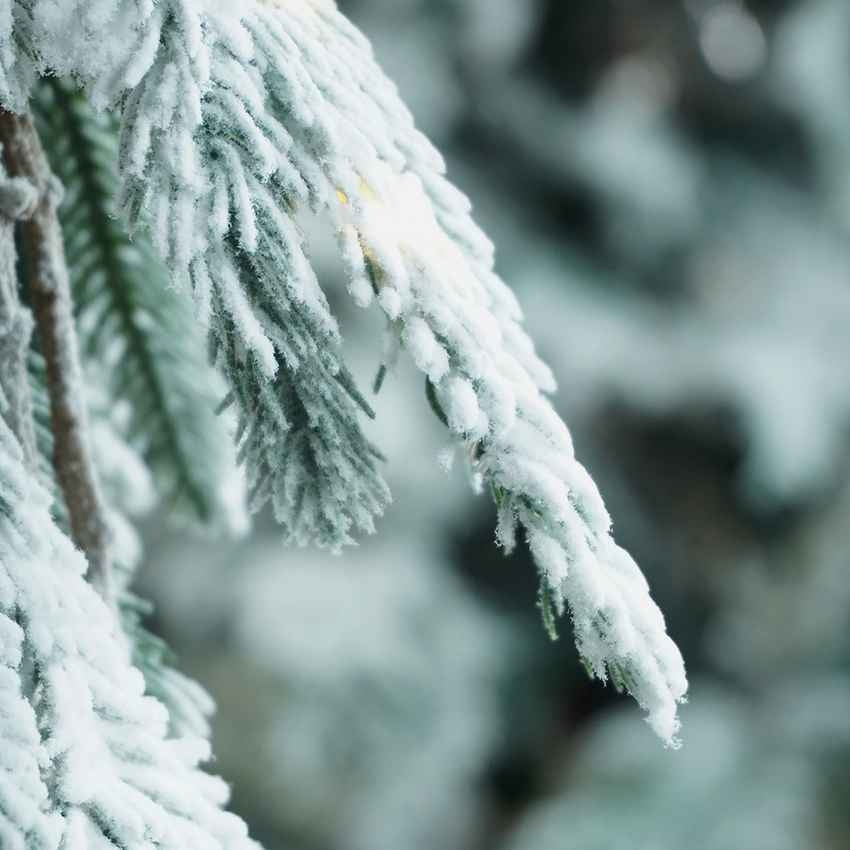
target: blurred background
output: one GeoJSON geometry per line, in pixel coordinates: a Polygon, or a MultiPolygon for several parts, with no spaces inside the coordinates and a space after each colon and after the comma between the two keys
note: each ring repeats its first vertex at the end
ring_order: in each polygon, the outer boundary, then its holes
{"type": "MultiPolygon", "coordinates": [[[[680,752],[663,750],[630,700],[584,678],[566,621],[559,642],[549,643],[538,620],[535,570],[524,552],[505,560],[495,545],[492,505],[471,493],[461,465],[447,473],[437,461],[447,439],[426,405],[421,381],[402,363],[377,399],[376,440],[386,453],[395,500],[376,537],[340,557],[282,548],[271,521],[261,516],[251,537],[210,545],[150,523],[141,589],[157,602],[156,626],[174,646],[181,667],[205,683],[217,701],[214,768],[234,784],[234,804],[269,850],[836,850],[850,846],[850,104],[850,2],[839,0],[343,0],[338,4],[365,31],[423,128],[447,155],[452,178],[473,198],[479,220],[497,243],[500,270],[520,296],[532,335],[560,381],[556,405],[573,430],[577,451],[605,494],[619,540],[641,563],[689,667],[692,686],[680,752]]],[[[352,361],[368,384],[380,357],[380,322],[349,307],[330,249],[317,259],[341,316],[352,361]]]]}

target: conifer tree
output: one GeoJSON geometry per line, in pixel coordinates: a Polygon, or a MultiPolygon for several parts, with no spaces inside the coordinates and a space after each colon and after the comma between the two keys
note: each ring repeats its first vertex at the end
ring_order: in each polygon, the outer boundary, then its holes
{"type": "Polygon", "coordinates": [[[471,219],[471,203],[446,180],[443,158],[419,132],[363,36],[326,0],[0,0],[0,138],[7,175],[0,186],[0,419],[0,834],[4,847],[234,848],[251,846],[242,822],[222,812],[227,788],[197,768],[208,756],[207,695],[164,664],[164,648],[140,626],[144,606],[128,593],[130,561],[117,546],[116,519],[125,507],[104,481],[91,444],[105,406],[92,404],[93,386],[130,411],[123,435],[148,466],[159,499],[212,531],[226,520],[222,484],[232,459],[243,465],[253,511],[271,505],[285,541],[338,549],[373,531],[390,498],[380,452],[364,435],[361,419],[374,413],[343,362],[340,329],[314,270],[299,216],[310,210],[333,228],[354,302],[383,312],[388,340],[375,391],[401,349],[424,375],[423,415],[436,412],[468,459],[474,481],[491,493],[498,511],[498,539],[508,552],[522,533],[539,567],[542,618],[553,635],[556,617],[569,611],[579,651],[590,673],[632,693],[665,743],[677,744],[677,707],[687,690],[683,663],[637,565],[611,538],[611,521],[589,473],[576,461],[569,432],[546,398],[555,384],[524,330],[519,304],[494,270],[494,247],[471,219]],[[213,410],[222,383],[219,412],[231,409],[236,421],[235,446],[213,410]]]}

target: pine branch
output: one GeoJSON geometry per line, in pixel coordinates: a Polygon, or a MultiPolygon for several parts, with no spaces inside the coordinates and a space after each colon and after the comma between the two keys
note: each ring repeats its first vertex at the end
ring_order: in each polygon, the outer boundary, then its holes
{"type": "Polygon", "coordinates": [[[210,756],[208,744],[194,736],[169,738],[168,715],[160,701],[146,695],[143,676],[131,664],[115,613],[83,578],[86,568],[82,555],[54,524],[49,513],[50,498],[25,465],[21,446],[0,416],[0,743],[0,845],[6,850],[81,850],[95,847],[114,850],[257,850],[240,818],[221,810],[228,797],[227,785],[198,768],[210,756]],[[14,783],[9,780],[9,766],[14,769],[14,783]]]}
{"type": "MultiPolygon", "coordinates": [[[[135,595],[129,588],[142,554],[141,544],[133,524],[133,519],[151,509],[154,503],[153,484],[147,480],[148,471],[139,455],[123,440],[119,429],[114,428],[111,416],[114,408],[103,407],[110,399],[95,392],[89,406],[94,459],[109,508],[108,517],[113,535],[114,571],[116,579],[118,608],[122,629],[131,646],[133,663],[144,675],[146,695],[156,698],[168,711],[169,738],[182,739],[187,746],[189,741],[210,741],[210,720],[215,708],[214,701],[204,689],[173,666],[174,656],[164,641],[149,631],[143,622],[153,609],[151,604],[135,595]]],[[[54,494],[56,487],[51,461],[53,440],[49,425],[50,413],[45,381],[43,361],[36,350],[29,352],[29,378],[37,436],[37,476],[47,494],[54,494]]],[[[62,532],[67,533],[67,519],[61,501],[54,500],[51,509],[53,521],[62,532]]]]}
{"type": "Polygon", "coordinates": [[[36,77],[36,69],[28,39],[29,0],[0,0],[0,107],[16,111],[26,109],[29,90],[36,77]]]}
{"type": "Polygon", "coordinates": [[[305,253],[304,239],[291,215],[295,200],[283,170],[286,135],[264,117],[262,84],[249,64],[250,43],[236,16],[227,15],[227,29],[214,29],[206,10],[180,0],[165,0],[138,30],[158,46],[141,81],[123,103],[121,164],[124,180],[121,203],[136,224],[147,225],[178,286],[192,289],[201,317],[208,319],[213,353],[232,391],[227,400],[234,405],[239,424],[239,458],[245,463],[254,511],[270,501],[287,539],[300,544],[312,542],[335,550],[353,541],[353,533],[370,533],[391,497],[377,465],[380,455],[361,432],[360,416],[371,412],[341,360],[341,335],[305,253]]]}
{"type": "Polygon", "coordinates": [[[521,325],[522,315],[515,298],[493,270],[494,248],[472,220],[470,202],[444,178],[444,160],[417,129],[395,89],[375,63],[367,40],[330,4],[303,4],[290,0],[268,0],[245,14],[268,97],[267,110],[283,125],[291,142],[287,155],[308,188],[306,198],[328,210],[337,227],[341,254],[349,269],[351,294],[359,304],[369,303],[373,289],[390,327],[428,380],[429,400],[470,457],[475,476],[490,487],[499,507],[499,539],[510,552],[518,525],[523,526],[540,573],[542,614],[553,632],[555,615],[570,611],[579,651],[594,675],[626,687],[648,713],[650,722],[667,744],[676,745],[677,707],[688,689],[683,662],[637,565],[611,538],[611,521],[595,484],[575,457],[570,433],[545,397],[555,382],[521,325]]]}
{"type": "Polygon", "coordinates": [[[59,212],[64,234],[83,359],[105,375],[113,399],[129,402],[132,410],[127,436],[140,450],[155,476],[160,495],[189,518],[213,526],[227,519],[221,489],[233,451],[221,418],[216,416],[216,379],[207,363],[202,330],[195,325],[186,298],[169,286],[168,273],[143,234],[130,241],[113,211],[117,183],[117,126],[111,115],[96,113],[75,88],[56,79],[46,79],[37,86],[32,102],[36,125],[53,168],[67,190],[59,212]]]}
{"type": "MultiPolygon", "coordinates": [[[[0,847],[20,850],[53,850],[57,846],[60,826],[58,817],[49,813],[48,789],[42,777],[44,762],[36,715],[26,695],[31,689],[20,673],[24,664],[24,632],[12,616],[0,608],[0,847]]],[[[5,179],[5,170],[0,164],[0,403],[0,418],[8,422],[10,438],[18,443],[20,467],[32,475],[37,459],[26,361],[32,327],[32,317],[19,301],[14,227],[16,221],[32,211],[38,196],[34,187],[24,179],[5,179]]],[[[0,510],[7,517],[20,507],[0,494],[0,510]]],[[[9,474],[0,464],[4,478],[9,474]]]]}
{"type": "Polygon", "coordinates": [[[389,497],[358,419],[363,403],[342,364],[339,330],[311,265],[296,216],[305,207],[331,218],[354,298],[363,307],[375,299],[387,318],[388,329],[428,378],[430,400],[470,458],[477,479],[488,485],[499,506],[499,536],[508,551],[522,527],[539,568],[543,617],[552,627],[555,615],[570,611],[580,652],[594,675],[629,688],[665,742],[676,743],[677,705],[688,691],[684,664],[639,569],[611,537],[611,522],[599,492],[575,456],[570,433],[545,397],[555,382],[523,329],[519,304],[493,269],[493,246],[471,219],[469,201],[445,179],[445,162],[416,128],[397,92],[374,61],[368,41],[328,1],[274,0],[244,4],[181,0],[44,3],[34,0],[30,41],[38,44],[41,66],[75,76],[98,105],[121,104],[121,207],[131,223],[148,227],[177,284],[191,290],[210,331],[240,422],[240,449],[258,505],[271,498],[291,536],[340,546],[357,530],[368,530],[389,497]]]}
{"type": "MultiPolygon", "coordinates": [[[[121,204],[141,214],[179,289],[193,287],[202,323],[208,322],[219,365],[230,385],[240,429],[239,455],[245,464],[255,510],[271,500],[290,540],[313,541],[335,548],[352,541],[353,532],[369,532],[391,497],[377,467],[379,455],[362,433],[358,418],[369,411],[340,358],[340,334],[304,252],[302,237],[291,218],[292,207],[284,181],[267,184],[269,143],[254,151],[238,133],[249,132],[252,119],[241,98],[251,98],[252,74],[244,49],[251,47],[233,6],[177,0],[148,3],[120,0],[93,9],[89,3],[71,1],[60,5],[35,2],[25,36],[38,45],[39,67],[83,82],[97,107],[121,103],[124,121],[121,163],[125,178],[121,204]],[[201,120],[201,97],[212,95],[201,160],[195,159],[193,135],[201,120]],[[182,237],[186,223],[197,215],[206,216],[206,234],[191,251],[182,237]],[[212,13],[223,12],[229,25],[220,31],[213,62],[205,42],[212,13]],[[255,188],[260,194],[255,220],[243,187],[245,175],[253,176],[255,188]],[[144,174],[149,153],[175,167],[173,175],[154,168],[150,181],[144,174]],[[208,190],[187,169],[203,161],[208,190]],[[231,217],[245,227],[229,233],[231,217]]],[[[281,135],[277,162],[284,162],[285,140],[281,135]]],[[[262,102],[253,96],[255,114],[262,102]]]]}
{"type": "Polygon", "coordinates": [[[56,812],[51,812],[48,788],[43,776],[47,760],[41,743],[36,714],[25,693],[27,683],[22,680],[21,671],[24,661],[25,638],[23,630],[15,620],[14,613],[0,607],[0,846],[7,850],[56,850],[61,832],[61,816],[56,812]]]}
{"type": "Polygon", "coordinates": [[[61,232],[56,210],[58,190],[30,117],[17,115],[0,110],[0,134],[6,166],[11,176],[28,179],[39,191],[38,202],[29,220],[23,223],[22,230],[28,261],[28,286],[41,348],[44,357],[51,410],[51,428],[54,440],[54,469],[67,508],[73,539],[87,557],[91,579],[108,601],[114,598],[108,525],[90,451],[81,369],[73,320],[70,287],[61,232]]]}

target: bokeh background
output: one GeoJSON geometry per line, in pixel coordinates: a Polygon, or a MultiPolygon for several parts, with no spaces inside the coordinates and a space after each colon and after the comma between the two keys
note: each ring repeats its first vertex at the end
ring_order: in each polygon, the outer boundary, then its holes
{"type": "MultiPolygon", "coordinates": [[[[261,516],[251,537],[207,545],[152,521],[141,587],[157,604],[156,622],[185,670],[202,680],[218,701],[214,767],[234,785],[234,803],[269,850],[835,850],[850,846],[850,25],[848,0],[344,0],[340,5],[366,32],[424,129],[446,153],[452,178],[474,199],[479,219],[498,244],[500,269],[519,294],[532,334],[560,381],[555,403],[573,429],[577,451],[605,494],[619,540],[641,563],[689,666],[692,686],[680,752],[663,750],[631,701],[585,678],[565,622],[560,642],[549,643],[537,618],[535,569],[523,551],[507,561],[495,546],[493,508],[470,491],[461,463],[447,473],[437,461],[447,439],[428,410],[421,381],[402,363],[378,398],[375,438],[386,452],[395,501],[376,536],[340,558],[283,548],[270,521],[261,516]]],[[[348,307],[330,248],[318,261],[342,319],[351,358],[366,384],[380,357],[380,322],[348,307]]]]}

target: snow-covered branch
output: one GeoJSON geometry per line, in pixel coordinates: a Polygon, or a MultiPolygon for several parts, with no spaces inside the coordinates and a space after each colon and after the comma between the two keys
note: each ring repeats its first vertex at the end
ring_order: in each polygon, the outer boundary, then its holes
{"type": "Polygon", "coordinates": [[[57,219],[57,207],[61,190],[53,177],[30,118],[2,110],[0,114],[0,135],[7,169],[13,178],[26,179],[38,190],[38,201],[22,227],[27,257],[27,287],[32,303],[41,349],[44,356],[52,426],[54,470],[67,508],[73,539],[88,558],[91,579],[109,601],[113,599],[109,526],[91,454],[85,400],[62,233],[57,219]]]}
{"type": "MultiPolygon", "coordinates": [[[[214,356],[231,387],[227,400],[237,411],[239,449],[258,508],[270,500],[288,538],[337,548],[369,530],[390,499],[373,449],[360,430],[360,412],[370,412],[341,361],[340,332],[312,266],[296,216],[306,208],[332,222],[355,301],[364,307],[375,300],[386,317],[388,337],[406,349],[428,380],[428,396],[471,462],[475,477],[490,488],[499,510],[499,538],[508,551],[521,528],[539,566],[544,617],[570,610],[581,654],[592,674],[628,689],[648,713],[651,724],[666,742],[676,743],[677,709],[687,690],[684,665],[639,569],[611,537],[611,521],[592,479],[575,458],[570,434],[545,396],[555,385],[524,330],[517,300],[494,271],[494,248],[471,219],[469,201],[446,180],[444,160],[416,128],[394,87],[375,63],[367,40],[326,0],[267,0],[235,5],[217,0],[105,0],[97,3],[21,0],[30,13],[20,17],[16,40],[2,42],[3,69],[18,68],[17,85],[27,84],[15,45],[25,45],[39,68],[75,77],[99,106],[119,105],[122,115],[120,203],[131,226],[148,228],[177,285],[192,291],[200,323],[208,325],[214,356]]],[[[8,80],[2,99],[14,104],[15,90],[8,80]]]]}
{"type": "Polygon", "coordinates": [[[0,733],[0,845],[16,850],[78,850],[95,847],[146,848],[153,850],[256,850],[241,819],[220,810],[229,795],[226,784],[200,771],[197,765],[209,758],[208,743],[196,737],[170,738],[168,713],[160,702],[145,694],[145,678],[132,664],[114,612],[83,578],[87,567],[81,554],[56,527],[49,513],[50,499],[25,464],[22,449],[4,420],[0,420],[0,733]]]}

